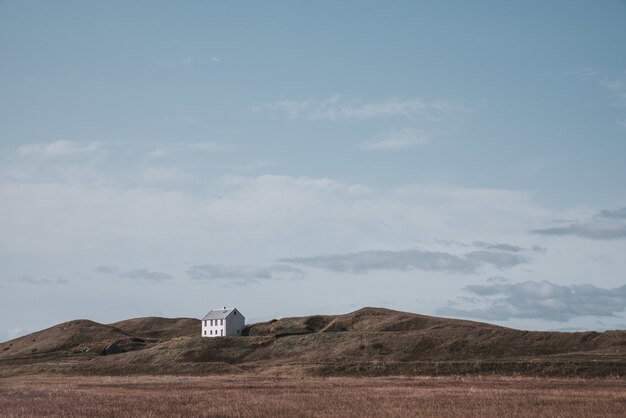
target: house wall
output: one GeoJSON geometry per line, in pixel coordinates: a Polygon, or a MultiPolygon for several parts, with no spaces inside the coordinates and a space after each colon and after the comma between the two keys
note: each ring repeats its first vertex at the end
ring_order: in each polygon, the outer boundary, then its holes
{"type": "Polygon", "coordinates": [[[245,324],[245,319],[238,311],[235,315],[236,310],[227,316],[227,323],[225,332],[227,336],[240,336],[245,324]]]}
{"type": "Polygon", "coordinates": [[[226,336],[226,319],[222,320],[218,319],[219,320],[213,320],[213,324],[211,324],[211,320],[202,321],[202,331],[201,335],[204,337],[211,337],[226,336]]]}
{"type": "Polygon", "coordinates": [[[227,317],[222,320],[218,319],[213,321],[213,325],[210,320],[202,320],[202,324],[201,337],[208,337],[231,336],[240,336],[245,324],[245,318],[237,311],[232,311],[227,317]]]}

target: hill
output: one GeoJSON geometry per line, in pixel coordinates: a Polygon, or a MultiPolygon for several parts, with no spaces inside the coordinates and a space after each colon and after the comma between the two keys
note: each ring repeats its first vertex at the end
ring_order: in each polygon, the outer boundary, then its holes
{"type": "Polygon", "coordinates": [[[626,331],[586,332],[536,332],[516,330],[478,322],[433,317],[378,308],[364,308],[348,314],[285,318],[246,326],[245,337],[199,338],[200,321],[195,319],[138,318],[106,325],[84,320],[72,321],[0,344],[0,375],[50,372],[80,374],[191,374],[256,372],[325,375],[482,374],[486,373],[571,376],[626,376],[626,331]],[[105,350],[113,344],[113,350],[105,350]]]}

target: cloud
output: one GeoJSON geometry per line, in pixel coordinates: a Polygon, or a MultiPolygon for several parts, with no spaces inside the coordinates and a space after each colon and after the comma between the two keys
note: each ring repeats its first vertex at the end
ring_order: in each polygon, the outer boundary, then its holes
{"type": "Polygon", "coordinates": [[[224,281],[235,282],[239,284],[243,284],[260,280],[277,280],[284,279],[291,280],[304,278],[306,274],[301,269],[286,265],[257,266],[251,265],[231,265],[209,264],[192,266],[188,271],[188,275],[191,279],[201,281],[224,281]]]}
{"type": "Polygon", "coordinates": [[[410,270],[443,271],[452,273],[469,274],[477,273],[480,266],[484,264],[491,265],[501,269],[509,268],[530,260],[523,256],[500,252],[482,251],[474,251],[461,256],[445,252],[411,249],[402,251],[389,251],[375,250],[344,254],[324,255],[309,257],[283,258],[277,261],[338,272],[363,273],[373,270],[393,270],[406,271],[410,270]]]}
{"type": "Polygon", "coordinates": [[[138,171],[138,177],[148,183],[157,183],[161,185],[169,183],[173,183],[177,182],[182,183],[189,183],[195,180],[194,176],[175,167],[155,167],[143,166],[138,171]]]}
{"type": "Polygon", "coordinates": [[[626,225],[615,222],[593,222],[595,223],[571,224],[560,227],[556,227],[534,230],[529,231],[532,233],[543,235],[561,236],[570,235],[585,238],[601,240],[606,240],[626,238],[626,225]]]}
{"type": "Polygon", "coordinates": [[[28,276],[23,276],[12,281],[16,282],[23,283],[31,285],[61,285],[69,283],[67,280],[60,278],[55,279],[39,278],[35,278],[28,276]]]}
{"type": "Polygon", "coordinates": [[[438,244],[442,244],[446,246],[454,246],[464,248],[473,247],[495,251],[515,253],[526,253],[530,252],[535,253],[546,253],[546,248],[535,245],[528,247],[504,243],[498,243],[479,241],[473,241],[472,244],[455,240],[448,240],[436,239],[434,242],[438,244]]]}
{"type": "Polygon", "coordinates": [[[439,314],[503,321],[513,318],[538,319],[551,320],[563,322],[577,317],[590,316],[612,317],[626,310],[626,285],[612,289],[600,288],[590,284],[578,285],[559,285],[546,281],[526,281],[512,284],[500,283],[494,283],[486,285],[473,285],[465,287],[466,291],[480,298],[481,302],[489,304],[486,308],[470,309],[443,308],[438,311],[439,314]]]}
{"type": "Polygon", "coordinates": [[[431,100],[417,97],[407,98],[392,98],[376,101],[361,101],[357,100],[345,101],[337,94],[326,99],[320,100],[286,100],[265,104],[263,108],[286,115],[289,119],[296,120],[300,119],[317,121],[322,120],[338,121],[345,120],[363,120],[393,118],[400,118],[415,119],[419,118],[430,119],[439,119],[443,114],[466,112],[467,108],[460,104],[453,103],[447,100],[439,99],[431,100]]]}
{"type": "MultiPolygon", "coordinates": [[[[605,79],[600,82],[601,86],[611,93],[614,99],[610,104],[614,107],[621,108],[626,107],[626,79],[605,79]]],[[[622,129],[626,127],[626,123],[622,115],[619,120],[616,121],[617,125],[622,129]]]]}
{"type": "Polygon", "coordinates": [[[570,223],[566,225],[562,226],[531,230],[530,232],[535,234],[551,236],[575,236],[583,238],[599,240],[612,240],[626,238],[626,223],[621,220],[626,219],[626,208],[614,210],[603,210],[594,216],[583,221],[570,223]]]}
{"type": "Polygon", "coordinates": [[[605,79],[599,84],[614,95],[618,100],[612,104],[617,107],[622,107],[626,106],[626,80],[620,79],[605,79]]]}
{"type": "Polygon", "coordinates": [[[378,250],[344,254],[294,258],[284,258],[279,261],[339,272],[364,273],[371,270],[399,270],[404,271],[418,269],[422,270],[441,271],[469,274],[476,272],[479,263],[448,253],[416,250],[396,251],[382,251],[378,250]]]}
{"type": "Polygon", "coordinates": [[[217,63],[222,63],[223,61],[222,59],[216,56],[212,56],[210,59],[212,62],[217,63]]]}
{"type": "Polygon", "coordinates": [[[361,144],[360,147],[365,150],[376,151],[396,151],[405,150],[416,146],[423,145],[429,142],[429,138],[421,132],[413,129],[405,129],[397,131],[389,132],[379,137],[372,141],[361,144]]]}
{"type": "Polygon", "coordinates": [[[579,81],[586,81],[594,79],[598,77],[600,73],[597,69],[590,67],[581,68],[563,73],[564,76],[576,78],[579,81]]]}
{"type": "MultiPolygon", "coordinates": [[[[78,261],[72,266],[59,264],[53,274],[70,278],[78,271],[92,270],[102,264],[102,254],[106,254],[107,264],[118,267],[109,278],[119,277],[126,285],[137,281],[137,274],[126,274],[129,266],[144,267],[149,272],[157,270],[164,260],[186,266],[205,264],[208,253],[218,265],[271,264],[278,258],[324,254],[342,254],[374,249],[410,249],[437,236],[469,242],[479,237],[516,240],[530,223],[552,218],[553,214],[535,206],[527,193],[509,190],[467,189],[444,185],[418,185],[393,188],[366,187],[357,183],[347,183],[327,178],[317,178],[265,175],[252,177],[228,176],[206,182],[196,189],[184,190],[177,188],[121,186],[98,182],[73,183],[0,181],[0,245],[7,254],[25,254],[16,263],[15,271],[28,271],[26,258],[63,260],[69,257],[78,261]]],[[[462,254],[475,249],[441,249],[435,244],[424,249],[445,254],[420,263],[434,270],[440,262],[440,271],[476,271],[479,267],[494,268],[492,264],[469,259],[462,254]]],[[[158,275],[142,281],[156,283],[158,275]]]]}
{"type": "Polygon", "coordinates": [[[602,210],[599,215],[600,216],[604,218],[613,219],[626,219],[626,207],[625,207],[615,210],[602,210]]]}
{"type": "Polygon", "coordinates": [[[503,243],[491,243],[479,241],[474,241],[473,244],[474,246],[482,248],[486,248],[490,250],[502,251],[516,253],[525,252],[542,253],[546,253],[546,248],[538,246],[525,247],[503,243]]]}
{"type": "Polygon", "coordinates": [[[192,151],[220,152],[227,151],[233,151],[237,149],[234,145],[227,145],[223,143],[213,142],[195,142],[188,144],[187,148],[192,151]]]}
{"type": "Polygon", "coordinates": [[[500,269],[510,268],[529,261],[528,257],[518,254],[513,254],[509,252],[499,252],[484,250],[475,251],[465,254],[466,259],[476,260],[481,263],[490,264],[500,269]]]}
{"type": "Polygon", "coordinates": [[[497,243],[490,243],[479,241],[474,241],[473,245],[478,247],[502,251],[513,252],[517,253],[525,250],[525,248],[516,245],[497,243]]]}
{"type": "MultiPolygon", "coordinates": [[[[591,80],[598,80],[600,87],[609,93],[614,99],[609,104],[614,107],[621,108],[626,107],[626,79],[622,78],[600,78],[600,72],[594,68],[587,67],[576,70],[565,72],[564,75],[570,77],[576,78],[579,82],[585,82],[591,80]]],[[[616,121],[617,125],[621,128],[625,128],[626,124],[623,117],[616,121]]]]}
{"type": "Polygon", "coordinates": [[[44,158],[52,158],[66,156],[91,154],[97,152],[101,146],[96,143],[84,144],[82,145],[72,141],[66,140],[59,140],[57,141],[45,144],[31,144],[20,146],[18,149],[18,154],[25,155],[40,156],[44,158]]]}
{"type": "Polygon", "coordinates": [[[156,282],[169,281],[175,278],[171,275],[166,273],[155,271],[150,271],[147,269],[134,269],[126,271],[123,271],[111,266],[99,266],[94,270],[99,273],[116,276],[121,278],[125,278],[142,281],[151,282],[156,282]]]}
{"type": "Polygon", "coordinates": [[[167,152],[161,148],[156,148],[148,154],[148,159],[157,159],[167,155],[167,152]]]}

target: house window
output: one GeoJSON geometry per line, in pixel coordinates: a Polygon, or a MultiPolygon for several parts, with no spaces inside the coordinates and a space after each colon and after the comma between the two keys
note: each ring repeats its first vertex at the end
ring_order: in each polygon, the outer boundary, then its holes
{"type": "Polygon", "coordinates": [[[205,337],[207,334],[206,329],[204,332],[205,337]]]}
{"type": "Polygon", "coordinates": [[[210,335],[212,335],[212,330],[210,330],[210,335]]]}
{"type": "Polygon", "coordinates": [[[223,319],[220,320],[220,325],[223,325],[223,319]]]}
{"type": "Polygon", "coordinates": [[[206,328],[207,324],[207,320],[204,320],[204,325],[206,328]]]}
{"type": "Polygon", "coordinates": [[[210,320],[210,325],[213,326],[213,320],[210,320]]]}
{"type": "Polygon", "coordinates": [[[234,315],[238,314],[236,313],[238,312],[234,311],[234,315]]]}

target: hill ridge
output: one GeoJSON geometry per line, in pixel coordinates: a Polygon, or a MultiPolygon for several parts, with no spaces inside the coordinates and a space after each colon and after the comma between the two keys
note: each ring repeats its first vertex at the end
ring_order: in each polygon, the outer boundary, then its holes
{"type": "Polygon", "coordinates": [[[197,374],[223,372],[235,373],[244,370],[316,374],[432,374],[452,372],[468,373],[501,372],[558,374],[562,371],[580,375],[626,375],[626,331],[582,332],[524,331],[481,322],[437,317],[374,307],[365,307],[345,314],[290,317],[247,325],[244,337],[200,338],[200,320],[191,318],[141,317],[105,324],[83,319],[65,322],[0,344],[0,373],[16,374],[36,371],[113,374],[136,373],[182,373],[197,374]],[[106,355],[106,347],[115,344],[115,355],[106,355]]]}

